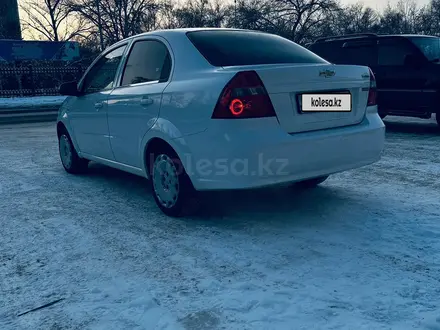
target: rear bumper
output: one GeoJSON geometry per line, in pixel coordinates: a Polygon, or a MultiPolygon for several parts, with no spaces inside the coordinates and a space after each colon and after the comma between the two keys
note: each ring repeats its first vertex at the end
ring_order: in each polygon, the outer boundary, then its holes
{"type": "Polygon", "coordinates": [[[216,123],[217,128],[209,128],[205,132],[184,138],[189,151],[186,155],[179,155],[189,176],[197,190],[214,190],[255,188],[298,181],[339,172],[356,168],[373,163],[379,160],[384,146],[385,134],[385,126],[377,113],[368,113],[363,121],[358,125],[318,131],[290,134],[283,131],[275,118],[262,119],[245,122],[238,120],[232,124],[224,122],[216,123]]]}

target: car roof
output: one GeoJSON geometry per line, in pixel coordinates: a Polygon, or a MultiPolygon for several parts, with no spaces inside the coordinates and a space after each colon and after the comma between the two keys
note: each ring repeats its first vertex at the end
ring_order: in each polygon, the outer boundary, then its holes
{"type": "Polygon", "coordinates": [[[134,38],[145,36],[158,36],[166,38],[172,36],[183,35],[189,32],[206,31],[239,31],[246,32],[263,33],[267,33],[263,31],[243,29],[231,28],[177,28],[175,29],[162,29],[146,32],[139,34],[123,39],[112,45],[112,47],[117,44],[125,42],[134,38]]]}
{"type": "Polygon", "coordinates": [[[233,28],[219,28],[208,27],[204,28],[187,28],[165,29],[161,29],[148,32],[142,33],[136,36],[140,36],[152,34],[165,36],[169,34],[185,34],[189,32],[206,31],[242,31],[257,32],[261,32],[259,31],[249,30],[233,28]]]}
{"type": "Polygon", "coordinates": [[[179,79],[178,77],[185,75],[189,72],[195,72],[212,67],[206,60],[196,47],[190,47],[192,43],[189,38],[186,37],[186,33],[190,32],[207,31],[234,31],[249,32],[265,34],[268,33],[253,30],[249,30],[229,28],[181,28],[177,29],[172,29],[156,30],[139,34],[126,38],[115,43],[106,48],[101,54],[100,56],[121,46],[124,44],[129,43],[134,39],[146,37],[147,40],[150,37],[157,39],[158,38],[164,39],[170,48],[173,62],[173,77],[179,79]]]}
{"type": "Polygon", "coordinates": [[[412,34],[391,34],[389,35],[378,35],[378,37],[403,37],[407,38],[420,37],[425,37],[437,38],[439,37],[430,35],[412,34]]]}
{"type": "Polygon", "coordinates": [[[351,35],[342,35],[330,36],[326,38],[320,38],[314,41],[312,44],[321,43],[330,43],[342,41],[353,40],[365,40],[379,38],[414,38],[418,37],[431,38],[438,38],[440,37],[430,35],[410,34],[376,34],[378,35],[372,34],[353,34],[351,35]]]}
{"type": "Polygon", "coordinates": [[[207,28],[187,28],[165,29],[160,29],[142,33],[128,37],[110,45],[103,51],[116,48],[122,44],[131,40],[135,38],[142,37],[147,36],[145,37],[152,36],[161,37],[167,39],[172,39],[176,37],[182,36],[189,32],[208,31],[229,31],[233,32],[234,31],[249,32],[267,34],[269,33],[263,31],[246,29],[228,28],[213,28],[209,27],[207,28]]]}

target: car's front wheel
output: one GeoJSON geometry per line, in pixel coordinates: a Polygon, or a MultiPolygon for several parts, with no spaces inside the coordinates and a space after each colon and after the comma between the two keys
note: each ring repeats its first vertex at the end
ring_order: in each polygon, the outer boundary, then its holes
{"type": "Polygon", "coordinates": [[[75,174],[82,173],[87,170],[89,161],[83,158],[79,157],[75,149],[70,137],[67,132],[62,132],[59,136],[59,153],[62,164],[64,168],[68,173],[75,174]]]}
{"type": "Polygon", "coordinates": [[[153,156],[154,162],[151,168],[150,180],[152,191],[155,201],[164,214],[174,217],[179,217],[190,214],[196,211],[198,204],[197,192],[194,188],[190,179],[177,155],[170,150],[166,150],[157,153],[153,156]]]}

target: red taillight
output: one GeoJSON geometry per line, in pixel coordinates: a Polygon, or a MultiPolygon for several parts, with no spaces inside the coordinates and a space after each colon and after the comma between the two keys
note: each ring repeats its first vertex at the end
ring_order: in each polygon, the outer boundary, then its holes
{"type": "Polygon", "coordinates": [[[370,73],[370,86],[369,90],[367,106],[372,106],[377,105],[377,101],[376,100],[377,96],[377,92],[376,81],[374,74],[371,69],[369,69],[370,73]]]}
{"type": "Polygon", "coordinates": [[[217,119],[244,118],[252,118],[271,117],[276,116],[274,109],[268,94],[258,74],[254,71],[244,71],[236,74],[228,83],[223,90],[220,96],[213,113],[212,118],[217,119]]]}

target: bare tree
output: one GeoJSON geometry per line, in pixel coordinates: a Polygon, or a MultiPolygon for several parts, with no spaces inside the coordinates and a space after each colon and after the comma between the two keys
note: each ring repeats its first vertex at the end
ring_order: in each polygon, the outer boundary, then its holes
{"type": "Polygon", "coordinates": [[[327,36],[358,33],[378,32],[379,28],[379,14],[370,7],[365,7],[361,3],[344,6],[328,14],[325,22],[316,33],[320,36],[327,36]]]}
{"type": "Polygon", "coordinates": [[[35,36],[35,34],[45,39],[52,41],[67,41],[87,31],[88,27],[85,21],[73,13],[66,4],[66,0],[24,0],[22,3],[21,8],[24,13],[24,17],[22,17],[24,29],[35,36]]]}
{"type": "Polygon", "coordinates": [[[413,0],[410,1],[406,0],[400,0],[397,5],[397,10],[402,13],[403,17],[403,22],[404,26],[403,29],[405,33],[417,33],[419,27],[421,11],[417,4],[417,2],[413,0]]]}
{"type": "Polygon", "coordinates": [[[311,38],[312,31],[325,24],[326,21],[329,14],[334,11],[339,9],[338,3],[333,0],[277,0],[271,3],[272,11],[270,19],[278,28],[278,33],[296,42],[300,43],[311,38]]]}
{"type": "Polygon", "coordinates": [[[270,1],[264,0],[237,0],[234,4],[228,7],[225,19],[225,25],[229,27],[265,31],[273,31],[277,29],[277,26],[272,22],[270,14],[271,12],[271,8],[270,1]]]}
{"type": "Polygon", "coordinates": [[[394,8],[388,5],[384,12],[383,12],[381,21],[382,31],[386,33],[415,33],[419,28],[419,24],[420,12],[415,1],[404,1],[400,0],[394,8]]]}
{"type": "Polygon", "coordinates": [[[223,2],[218,0],[211,1],[207,0],[189,0],[182,5],[178,5],[174,4],[170,1],[166,2],[165,10],[160,13],[167,18],[162,27],[169,28],[205,27],[221,27],[225,19],[227,12],[227,7],[223,5],[223,2]]]}
{"type": "Polygon", "coordinates": [[[421,8],[420,7],[418,32],[425,34],[440,35],[440,0],[432,0],[429,4],[421,8]]]}
{"type": "Polygon", "coordinates": [[[160,6],[156,4],[154,0],[69,0],[68,8],[77,13],[92,24],[99,35],[101,49],[107,45],[136,34],[143,32],[146,28],[150,28],[155,25],[156,17],[159,10],[160,6]]]}

